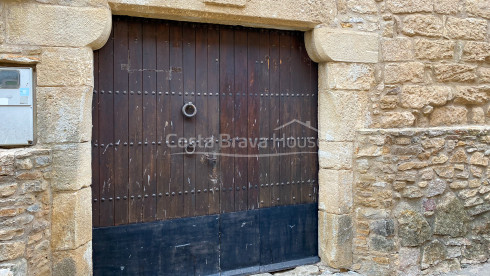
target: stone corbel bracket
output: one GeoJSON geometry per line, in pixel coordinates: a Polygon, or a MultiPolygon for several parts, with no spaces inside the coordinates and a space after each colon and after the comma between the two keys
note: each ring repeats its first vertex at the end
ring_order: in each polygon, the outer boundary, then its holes
{"type": "Polygon", "coordinates": [[[106,42],[110,35],[112,23],[112,14],[107,4],[95,7],[82,7],[41,4],[34,2],[22,2],[9,5],[6,10],[6,31],[7,35],[6,42],[13,45],[30,45],[64,47],[89,47],[95,50],[101,48],[106,42]]]}
{"type": "Polygon", "coordinates": [[[307,51],[311,59],[317,63],[328,62],[345,62],[368,63],[378,63],[379,45],[379,37],[377,33],[360,32],[347,30],[335,29],[324,27],[317,27],[312,30],[305,33],[305,42],[307,51]]]}

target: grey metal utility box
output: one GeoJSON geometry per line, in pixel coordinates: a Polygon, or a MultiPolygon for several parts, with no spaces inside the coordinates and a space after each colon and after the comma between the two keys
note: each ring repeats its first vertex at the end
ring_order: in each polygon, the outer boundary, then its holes
{"type": "Polygon", "coordinates": [[[32,145],[34,142],[34,108],[35,100],[33,88],[33,72],[32,68],[18,67],[0,67],[0,146],[11,146],[32,145]]]}

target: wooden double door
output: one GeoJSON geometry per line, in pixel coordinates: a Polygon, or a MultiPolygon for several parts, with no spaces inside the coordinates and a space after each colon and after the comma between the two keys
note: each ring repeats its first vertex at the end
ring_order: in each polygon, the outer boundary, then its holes
{"type": "Polygon", "coordinates": [[[93,110],[93,179],[94,273],[102,275],[123,273],[146,275],[159,274],[186,275],[241,274],[276,269],[316,260],[316,217],[318,157],[317,152],[317,65],[309,59],[304,47],[303,33],[297,32],[154,20],[118,16],[113,18],[112,33],[106,45],[94,53],[95,76],[93,110]]]}

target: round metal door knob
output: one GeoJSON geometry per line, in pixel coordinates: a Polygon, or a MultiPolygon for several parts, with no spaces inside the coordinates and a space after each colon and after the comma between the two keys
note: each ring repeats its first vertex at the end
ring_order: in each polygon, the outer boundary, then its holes
{"type": "Polygon", "coordinates": [[[191,118],[194,117],[197,113],[197,109],[195,105],[191,102],[189,102],[183,105],[185,106],[182,107],[182,111],[185,117],[186,116],[187,118],[191,118]]]}

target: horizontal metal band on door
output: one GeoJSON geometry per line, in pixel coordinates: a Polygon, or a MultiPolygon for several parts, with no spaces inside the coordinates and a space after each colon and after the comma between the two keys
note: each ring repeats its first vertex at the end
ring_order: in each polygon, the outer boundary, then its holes
{"type": "Polygon", "coordinates": [[[305,264],[318,263],[317,204],[304,204],[300,205],[273,207],[241,212],[190,218],[185,218],[137,224],[98,228],[94,229],[93,251],[94,255],[94,275],[243,275],[281,270],[305,264]]]}

